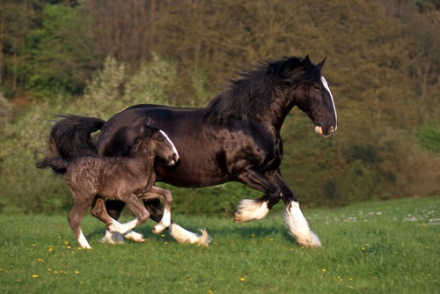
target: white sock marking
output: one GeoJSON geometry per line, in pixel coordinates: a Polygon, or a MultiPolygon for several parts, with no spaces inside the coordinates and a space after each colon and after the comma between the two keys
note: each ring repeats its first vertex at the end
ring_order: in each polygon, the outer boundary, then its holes
{"type": "Polygon", "coordinates": [[[208,246],[211,241],[211,238],[208,234],[206,230],[198,230],[202,233],[201,237],[196,234],[186,230],[180,226],[174,223],[172,223],[170,227],[170,235],[176,240],[180,243],[185,243],[196,244],[200,246],[208,246]]]}
{"type": "Polygon", "coordinates": [[[80,231],[80,235],[79,233],[78,239],[77,239],[81,247],[87,249],[91,249],[91,247],[88,242],[83,233],[81,229],[80,231]]]}
{"type": "Polygon", "coordinates": [[[309,227],[308,224],[301,211],[298,202],[293,201],[288,205],[286,206],[285,219],[285,223],[288,228],[290,233],[294,236],[299,244],[304,246],[313,247],[320,247],[321,245],[320,241],[317,235],[312,232],[309,227]]]}
{"type": "Polygon", "coordinates": [[[237,211],[234,218],[234,222],[247,222],[253,220],[259,220],[264,218],[268,214],[269,210],[267,205],[267,201],[263,202],[251,199],[242,199],[237,207],[237,211]]]}

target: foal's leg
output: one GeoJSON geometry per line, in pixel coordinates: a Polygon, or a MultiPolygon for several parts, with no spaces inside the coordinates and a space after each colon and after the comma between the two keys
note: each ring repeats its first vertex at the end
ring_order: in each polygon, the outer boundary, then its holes
{"type": "Polygon", "coordinates": [[[171,191],[154,186],[146,195],[140,198],[148,201],[143,202],[149,211],[149,212],[153,211],[151,216],[156,222],[160,222],[153,228],[153,233],[158,234],[168,227],[171,236],[178,242],[183,244],[187,243],[192,244],[196,244],[199,246],[209,246],[212,239],[205,229],[198,230],[202,233],[200,236],[187,230],[175,223],[171,222],[171,210],[172,196],[171,191]],[[165,204],[165,208],[163,212],[159,213],[159,209],[155,209],[161,207],[160,201],[154,201],[155,199],[163,197],[165,204]],[[154,204],[152,205],[146,205],[148,204],[154,204]]]}
{"type": "Polygon", "coordinates": [[[155,225],[152,231],[153,233],[157,234],[161,233],[164,229],[169,227],[171,223],[171,213],[172,195],[170,191],[156,186],[153,186],[148,193],[141,197],[141,199],[152,199],[159,198],[163,199],[165,203],[163,216],[162,217],[159,223],[155,225]]]}
{"type": "Polygon", "coordinates": [[[135,227],[147,221],[150,215],[148,211],[145,208],[142,202],[134,193],[128,196],[123,196],[119,198],[124,201],[133,213],[139,217],[131,221],[123,224],[119,224],[118,222],[114,222],[107,228],[112,232],[116,232],[124,234],[131,230],[135,227]]]}
{"type": "MultiPolygon", "coordinates": [[[[110,225],[115,222],[120,225],[121,224],[109,216],[106,209],[105,204],[105,200],[100,197],[96,197],[91,210],[91,214],[106,224],[107,228],[110,225]]],[[[124,241],[122,234],[117,233],[113,233],[106,229],[106,234],[101,240],[102,243],[107,243],[114,244],[115,242],[119,243],[123,243],[124,241]]],[[[143,242],[144,240],[142,234],[137,234],[141,236],[136,238],[136,242],[143,242]]]]}
{"type": "MultiPolygon", "coordinates": [[[[142,234],[136,232],[131,230],[124,234],[123,235],[119,233],[106,230],[104,237],[101,240],[101,242],[106,243],[114,243],[113,239],[119,243],[123,243],[125,238],[137,242],[144,242],[145,240],[142,234]]],[[[105,206],[106,210],[111,218],[115,220],[115,221],[119,219],[121,213],[126,204],[122,201],[116,200],[112,200],[108,199],[110,200],[105,201],[105,206]]],[[[150,217],[157,222],[154,217],[156,214],[150,211],[149,207],[146,205],[147,210],[151,213],[150,217]]],[[[161,203],[159,201],[159,207],[161,207],[161,203]]]]}
{"type": "Polygon", "coordinates": [[[88,195],[79,193],[75,193],[72,191],[73,196],[74,194],[75,203],[68,216],[68,221],[71,228],[79,243],[82,248],[91,249],[91,247],[88,242],[83,233],[81,227],[81,223],[82,219],[88,208],[92,204],[93,196],[91,199],[88,195]]]}

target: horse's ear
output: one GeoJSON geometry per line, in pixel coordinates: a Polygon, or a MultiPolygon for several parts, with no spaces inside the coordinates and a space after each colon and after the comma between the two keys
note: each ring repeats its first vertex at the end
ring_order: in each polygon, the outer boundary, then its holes
{"type": "Polygon", "coordinates": [[[321,71],[325,63],[327,57],[324,57],[324,58],[321,62],[317,64],[317,66],[321,71]]]}
{"type": "Polygon", "coordinates": [[[306,70],[308,70],[312,65],[312,61],[311,61],[309,56],[307,53],[306,57],[304,57],[303,61],[303,65],[306,70]]]}
{"type": "Polygon", "coordinates": [[[306,67],[310,65],[311,63],[311,59],[310,61],[309,55],[306,55],[304,59],[303,60],[303,65],[306,67]]]}

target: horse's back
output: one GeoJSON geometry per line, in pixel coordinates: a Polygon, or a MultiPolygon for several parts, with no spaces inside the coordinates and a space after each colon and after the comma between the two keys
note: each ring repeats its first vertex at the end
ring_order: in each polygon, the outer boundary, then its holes
{"type": "Polygon", "coordinates": [[[144,104],[133,106],[111,117],[103,127],[98,141],[98,154],[101,156],[126,156],[130,152],[133,142],[140,132],[144,124],[156,127],[164,131],[171,139],[175,143],[176,143],[174,138],[186,130],[194,130],[195,127],[201,125],[197,121],[202,119],[203,109],[191,108],[181,108],[144,104]]]}

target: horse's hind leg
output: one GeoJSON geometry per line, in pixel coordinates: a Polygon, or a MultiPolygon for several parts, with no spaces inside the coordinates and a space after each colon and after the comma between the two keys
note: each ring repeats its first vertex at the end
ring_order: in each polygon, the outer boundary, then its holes
{"type": "Polygon", "coordinates": [[[83,198],[77,196],[81,195],[74,194],[75,203],[68,216],[68,221],[71,228],[79,243],[82,248],[91,249],[91,247],[88,242],[83,233],[81,227],[81,222],[83,217],[91,203],[87,197],[83,198]]]}
{"type": "Polygon", "coordinates": [[[170,191],[166,189],[163,189],[159,187],[153,186],[149,192],[145,195],[140,198],[143,199],[148,199],[161,198],[165,201],[164,211],[163,215],[159,223],[155,225],[152,231],[153,233],[157,234],[161,233],[164,229],[168,228],[171,224],[171,213],[172,195],[170,191]]]}
{"type": "Polygon", "coordinates": [[[147,207],[150,213],[152,207],[160,207],[161,205],[160,201],[155,202],[151,200],[159,198],[163,198],[165,202],[165,208],[163,214],[158,212],[158,210],[153,209],[152,214],[156,222],[160,222],[153,228],[153,233],[157,234],[161,232],[166,228],[169,227],[170,234],[177,242],[182,243],[196,244],[200,246],[208,246],[212,240],[211,238],[205,229],[198,230],[203,234],[198,235],[185,229],[179,225],[171,221],[171,213],[172,195],[170,191],[154,186],[147,194],[140,198],[151,201],[145,202],[153,205],[147,207]],[[158,217],[162,215],[162,217],[159,221],[158,217]]]}

